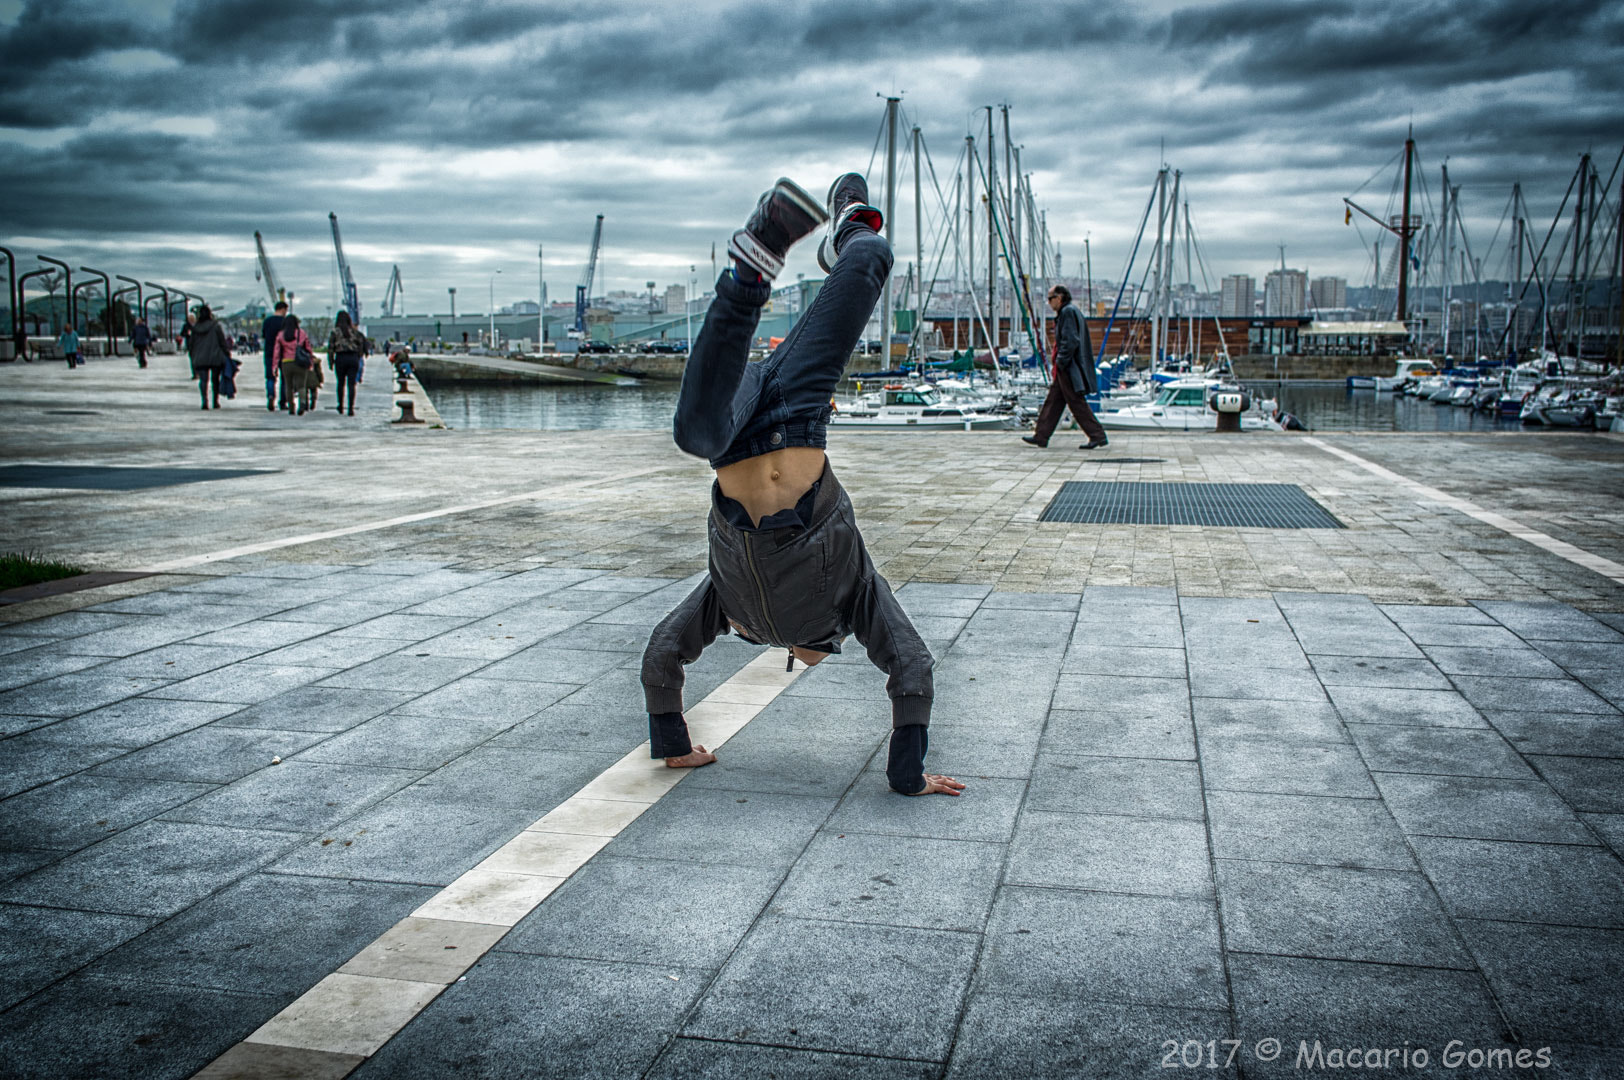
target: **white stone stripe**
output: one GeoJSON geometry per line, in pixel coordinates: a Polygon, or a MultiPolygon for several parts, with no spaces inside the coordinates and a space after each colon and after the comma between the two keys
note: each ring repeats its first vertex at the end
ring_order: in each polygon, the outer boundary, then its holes
{"type": "Polygon", "coordinates": [[[1327,444],[1316,438],[1305,437],[1303,441],[1403,487],[1420,496],[1446,506],[1624,585],[1624,565],[1592,553],[1498,513],[1481,508],[1469,501],[1410,479],[1348,451],[1327,444]]]}
{"type": "MultiPolygon", "coordinates": [[[[661,760],[650,758],[646,741],[438,893],[246,1038],[245,1042],[338,1054],[371,1056],[503,936],[629,824],[680,782],[691,770],[666,768],[661,760]]],[[[784,652],[773,649],[757,657],[685,714],[693,741],[713,750],[724,744],[804,671],[784,671],[784,652]]]]}
{"type": "Polygon", "coordinates": [[[457,505],[324,531],[265,541],[190,556],[141,568],[143,572],[155,573],[172,572],[214,562],[272,550],[388,528],[507,504],[551,497],[582,488],[607,483],[621,483],[628,479],[660,471],[658,466],[619,474],[613,478],[577,481],[471,503],[457,505]]]}

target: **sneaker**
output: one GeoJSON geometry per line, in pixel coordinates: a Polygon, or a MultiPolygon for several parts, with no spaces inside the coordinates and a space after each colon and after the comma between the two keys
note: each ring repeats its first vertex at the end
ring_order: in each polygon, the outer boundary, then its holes
{"type": "Polygon", "coordinates": [[[820,243],[817,254],[817,261],[825,273],[831,272],[838,257],[834,240],[846,222],[855,217],[866,222],[877,234],[883,229],[883,216],[880,210],[868,204],[868,187],[864,176],[855,172],[841,175],[832,184],[826,200],[831,225],[828,233],[820,243]]]}
{"type": "Polygon", "coordinates": [[[827,219],[827,215],[810,194],[787,178],[780,178],[771,190],[764,194],[744,227],[735,232],[728,245],[729,256],[750,266],[767,279],[775,278],[782,269],[785,257],[792,246],[815,230],[827,219]]]}

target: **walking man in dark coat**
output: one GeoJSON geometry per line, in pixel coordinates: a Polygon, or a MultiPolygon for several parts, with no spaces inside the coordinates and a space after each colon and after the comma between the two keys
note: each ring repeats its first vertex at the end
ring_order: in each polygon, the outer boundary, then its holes
{"type": "MultiPolygon", "coordinates": [[[[278,366],[273,357],[273,347],[276,338],[283,328],[289,308],[285,301],[278,301],[274,307],[274,312],[263,320],[261,335],[263,346],[264,373],[268,411],[275,411],[278,404],[277,388],[278,374],[278,366]]],[[[286,403],[287,395],[284,387],[281,402],[286,403]]]]}
{"type": "Polygon", "coordinates": [[[1080,310],[1072,304],[1069,289],[1062,285],[1053,285],[1046,298],[1056,317],[1052,378],[1046,398],[1039,412],[1033,434],[1022,437],[1024,442],[1045,448],[1059,421],[1063,409],[1068,407],[1089,441],[1079,447],[1084,450],[1105,447],[1108,443],[1106,432],[1094,415],[1085,397],[1098,391],[1096,364],[1089,334],[1080,310]]]}
{"type": "Polygon", "coordinates": [[[147,368],[146,355],[152,344],[152,334],[143,316],[137,320],[130,334],[130,340],[140,368],[147,368]]]}

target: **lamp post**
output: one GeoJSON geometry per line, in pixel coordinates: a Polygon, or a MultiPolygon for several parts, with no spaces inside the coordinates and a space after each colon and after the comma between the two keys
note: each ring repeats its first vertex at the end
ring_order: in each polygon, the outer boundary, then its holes
{"type": "Polygon", "coordinates": [[[498,268],[491,274],[488,282],[489,290],[489,336],[488,345],[493,351],[496,346],[496,334],[494,324],[494,277],[501,274],[502,270],[498,268]]]}
{"type": "Polygon", "coordinates": [[[539,298],[538,331],[538,354],[544,353],[544,346],[546,342],[546,329],[545,322],[548,306],[544,264],[544,245],[538,245],[539,298]]]}
{"type": "Polygon", "coordinates": [[[74,309],[72,271],[68,264],[60,260],[41,255],[37,255],[38,260],[60,268],[64,277],[64,288],[67,308],[66,315],[66,323],[76,329],[76,319],[74,309]]]}
{"type": "Polygon", "coordinates": [[[169,292],[167,288],[147,280],[144,284],[161,295],[164,326],[164,332],[166,337],[172,336],[170,332],[170,307],[169,292]]]}
{"type": "MultiPolygon", "coordinates": [[[[110,276],[106,273],[86,266],[81,266],[81,271],[101,278],[103,283],[105,307],[104,314],[104,329],[106,333],[108,350],[107,356],[111,357],[116,355],[114,333],[112,323],[113,295],[110,276]]],[[[89,330],[89,317],[87,313],[87,335],[89,330]]]]}
{"type": "Polygon", "coordinates": [[[450,287],[448,290],[450,305],[450,320],[453,330],[453,334],[455,334],[456,318],[456,312],[455,301],[457,291],[455,287],[450,287]]]}
{"type": "Polygon", "coordinates": [[[693,295],[696,285],[696,265],[691,264],[688,291],[685,302],[686,332],[687,336],[685,344],[685,356],[690,357],[693,342],[692,327],[692,309],[693,295]]]}
{"type": "Polygon", "coordinates": [[[9,335],[14,338],[19,327],[21,301],[16,299],[17,289],[17,268],[14,254],[8,248],[0,247],[0,254],[4,255],[7,261],[8,273],[8,289],[7,293],[8,311],[10,318],[9,335]]]}
{"type": "Polygon", "coordinates": [[[118,281],[129,282],[129,287],[118,290],[117,296],[133,290],[136,294],[137,301],[136,308],[140,318],[144,319],[146,315],[144,296],[141,283],[136,279],[122,275],[115,275],[118,281]]]}

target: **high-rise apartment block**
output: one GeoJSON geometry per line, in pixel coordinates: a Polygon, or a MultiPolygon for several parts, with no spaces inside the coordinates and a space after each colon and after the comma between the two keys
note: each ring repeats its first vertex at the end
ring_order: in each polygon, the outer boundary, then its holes
{"type": "Polygon", "coordinates": [[[1283,269],[1269,272],[1265,277],[1264,288],[1264,315],[1275,317],[1301,316],[1307,308],[1307,272],[1299,270],[1283,269]]]}
{"type": "Polygon", "coordinates": [[[1313,281],[1310,290],[1311,307],[1315,310],[1325,310],[1342,309],[1347,307],[1347,280],[1335,277],[1322,277],[1313,281]]]}
{"type": "Polygon", "coordinates": [[[1224,317],[1243,317],[1250,318],[1254,313],[1255,281],[1250,275],[1229,275],[1221,280],[1220,315],[1224,317]]]}

